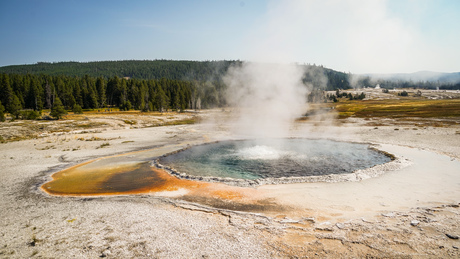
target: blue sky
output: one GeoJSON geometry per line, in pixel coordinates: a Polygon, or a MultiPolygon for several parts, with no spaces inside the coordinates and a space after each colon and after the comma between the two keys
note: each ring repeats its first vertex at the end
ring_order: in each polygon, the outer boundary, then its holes
{"type": "Polygon", "coordinates": [[[460,72],[460,0],[353,0],[345,1],[333,0],[311,1],[307,0],[277,1],[243,0],[163,0],[140,1],[112,0],[91,1],[87,0],[1,0],[0,5],[0,66],[20,64],[30,64],[38,62],[119,60],[134,59],[212,60],[231,59],[258,61],[320,64],[336,70],[355,73],[405,73],[426,70],[442,72],[460,72]]]}

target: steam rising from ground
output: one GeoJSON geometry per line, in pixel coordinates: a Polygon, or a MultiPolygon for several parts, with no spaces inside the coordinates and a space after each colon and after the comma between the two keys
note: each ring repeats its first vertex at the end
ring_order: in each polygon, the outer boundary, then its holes
{"type": "Polygon", "coordinates": [[[234,133],[248,135],[251,137],[286,137],[293,121],[305,113],[307,89],[302,80],[304,73],[302,67],[292,64],[275,64],[246,62],[239,66],[230,68],[224,80],[228,87],[227,98],[228,103],[235,108],[236,118],[233,122],[233,127],[234,133]]]}

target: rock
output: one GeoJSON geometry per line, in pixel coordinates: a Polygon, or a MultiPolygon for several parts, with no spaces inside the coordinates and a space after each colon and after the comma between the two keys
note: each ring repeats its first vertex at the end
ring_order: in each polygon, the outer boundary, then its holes
{"type": "Polygon", "coordinates": [[[446,233],[446,236],[451,239],[459,239],[459,236],[455,235],[453,235],[446,233]]]}
{"type": "Polygon", "coordinates": [[[346,226],[342,223],[338,223],[336,224],[337,228],[342,229],[346,228],[344,227],[346,226]]]}
{"type": "Polygon", "coordinates": [[[370,220],[368,220],[362,217],[361,220],[366,223],[376,223],[370,220]]]}
{"type": "Polygon", "coordinates": [[[104,258],[111,254],[110,247],[109,247],[104,251],[103,251],[99,257],[104,258]]]}
{"type": "Polygon", "coordinates": [[[328,222],[324,222],[322,223],[321,223],[315,227],[316,230],[329,231],[333,231],[333,227],[332,223],[328,222]]]}
{"type": "Polygon", "coordinates": [[[393,212],[388,212],[390,213],[382,214],[381,213],[382,216],[387,217],[391,217],[392,218],[396,216],[397,215],[393,212]]]}
{"type": "Polygon", "coordinates": [[[284,219],[279,222],[282,223],[284,224],[287,223],[299,223],[299,220],[295,220],[287,218],[284,219]]]}
{"type": "Polygon", "coordinates": [[[301,218],[305,221],[315,223],[315,218],[311,217],[306,217],[308,218],[301,218]]]}
{"type": "Polygon", "coordinates": [[[421,222],[417,220],[412,220],[410,223],[410,225],[415,226],[416,226],[421,222]]]}

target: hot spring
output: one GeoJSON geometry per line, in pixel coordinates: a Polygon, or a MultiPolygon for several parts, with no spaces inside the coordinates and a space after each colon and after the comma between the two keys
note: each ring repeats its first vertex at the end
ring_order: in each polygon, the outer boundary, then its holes
{"type": "Polygon", "coordinates": [[[351,173],[358,170],[389,162],[391,158],[387,155],[372,148],[367,144],[343,142],[321,139],[322,140],[304,139],[259,139],[255,140],[234,140],[194,146],[176,153],[164,156],[158,162],[170,169],[178,175],[199,179],[214,178],[228,178],[248,180],[254,180],[270,178],[305,177],[344,174],[351,173]]]}

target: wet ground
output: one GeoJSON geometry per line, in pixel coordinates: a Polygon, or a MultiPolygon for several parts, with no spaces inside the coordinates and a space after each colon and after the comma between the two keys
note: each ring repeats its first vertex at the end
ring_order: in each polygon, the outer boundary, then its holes
{"type": "Polygon", "coordinates": [[[353,217],[370,216],[387,211],[407,209],[414,207],[434,205],[444,203],[455,203],[460,195],[460,162],[449,157],[418,149],[388,145],[381,146],[384,151],[396,154],[399,160],[367,170],[370,174],[363,174],[361,181],[349,181],[341,175],[327,176],[329,182],[320,182],[281,184],[269,184],[256,187],[239,187],[217,182],[206,182],[177,178],[158,168],[152,167],[150,161],[162,154],[171,152],[181,147],[171,145],[143,151],[97,159],[63,170],[52,175],[53,180],[43,185],[41,189],[52,195],[77,196],[86,196],[144,194],[178,199],[223,209],[253,212],[262,212],[270,216],[276,216],[282,212],[292,218],[313,217],[320,215],[326,220],[344,221],[353,217]],[[377,177],[372,177],[373,171],[384,171],[376,173],[377,177]],[[404,167],[396,165],[405,163],[404,167]]]}

